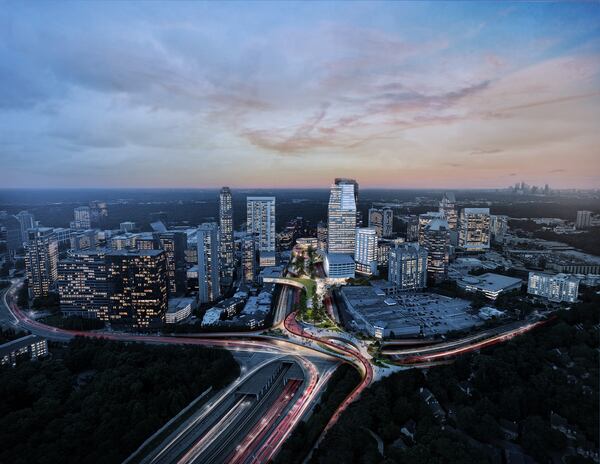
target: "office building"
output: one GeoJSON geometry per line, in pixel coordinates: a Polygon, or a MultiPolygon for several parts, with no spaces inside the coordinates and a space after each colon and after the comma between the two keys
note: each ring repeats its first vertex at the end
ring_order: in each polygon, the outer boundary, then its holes
{"type": "Polygon", "coordinates": [[[370,208],[369,211],[368,225],[376,230],[377,236],[379,238],[390,238],[393,234],[393,209],[386,207],[384,208],[370,208]]]}
{"type": "Polygon", "coordinates": [[[276,251],[276,239],[275,228],[276,224],[275,211],[275,197],[247,197],[247,232],[251,234],[255,234],[257,239],[257,247],[259,253],[276,251]]]}
{"type": "Polygon", "coordinates": [[[522,285],[523,281],[517,278],[491,273],[487,273],[477,276],[466,275],[457,281],[457,286],[468,292],[480,293],[490,300],[495,300],[502,293],[520,289],[522,285]]]}
{"type": "Polygon", "coordinates": [[[108,279],[108,265],[105,254],[110,250],[100,249],[102,250],[79,249],[70,253],[68,258],[60,261],[58,267],[58,289],[61,311],[65,316],[79,316],[99,319],[105,322],[109,322],[110,298],[110,285],[108,279]]]}
{"type": "Polygon", "coordinates": [[[35,220],[33,215],[27,211],[20,211],[16,216],[20,224],[21,234],[21,238],[22,244],[27,243],[28,239],[28,230],[35,227],[35,220]]]}
{"type": "Polygon", "coordinates": [[[58,243],[52,228],[41,227],[28,230],[28,241],[26,257],[26,269],[30,295],[34,297],[46,297],[52,289],[58,277],[58,243]]]}
{"type": "Polygon", "coordinates": [[[241,270],[242,282],[248,284],[253,284],[257,277],[257,241],[254,235],[250,234],[242,238],[240,246],[241,250],[241,270]]]}
{"type": "Polygon", "coordinates": [[[69,240],[70,248],[76,251],[86,250],[96,248],[97,244],[97,232],[92,229],[84,231],[77,231],[70,234],[69,240]]]}
{"type": "Polygon", "coordinates": [[[367,275],[377,275],[377,242],[378,242],[376,229],[372,227],[367,228],[356,228],[356,241],[354,254],[354,258],[356,265],[356,272],[367,275]]]}
{"type": "Polygon", "coordinates": [[[528,293],[534,295],[545,298],[553,302],[567,302],[572,303],[577,302],[579,285],[580,280],[574,276],[562,273],[557,274],[553,274],[542,272],[530,272],[528,282],[528,293]]]}
{"type": "Polygon", "coordinates": [[[319,222],[317,226],[317,239],[318,243],[317,246],[317,250],[325,252],[327,249],[327,236],[328,232],[327,225],[325,222],[319,222]]]}
{"type": "Polygon", "coordinates": [[[450,241],[450,229],[447,220],[443,219],[434,219],[424,228],[424,239],[423,246],[427,251],[427,272],[430,283],[438,283],[446,279],[448,272],[450,241]]]}
{"type": "Polygon", "coordinates": [[[219,298],[221,294],[220,289],[219,228],[217,223],[205,223],[199,226],[197,233],[198,267],[199,302],[202,304],[209,303],[219,298]]]}
{"type": "Polygon", "coordinates": [[[461,211],[459,229],[459,247],[466,251],[484,251],[490,248],[490,215],[489,208],[465,208],[461,211]]]}
{"type": "Polygon", "coordinates": [[[165,318],[165,322],[168,324],[173,324],[178,323],[182,321],[191,316],[192,311],[195,307],[195,299],[182,297],[183,298],[175,298],[169,299],[168,304],[168,309],[165,318]]]}
{"type": "Polygon", "coordinates": [[[590,211],[580,210],[582,211],[577,211],[576,221],[575,225],[576,229],[585,229],[590,227],[591,225],[591,220],[592,212],[590,211]]]}
{"type": "Polygon", "coordinates": [[[109,243],[110,248],[115,250],[119,250],[136,248],[136,243],[138,238],[138,234],[130,233],[123,233],[110,238],[109,243]]]}
{"type": "Polygon", "coordinates": [[[451,231],[457,230],[458,226],[458,214],[456,206],[456,202],[454,193],[450,192],[445,192],[439,204],[439,212],[443,214],[444,217],[448,223],[449,227],[451,231]]]}
{"type": "Polygon", "coordinates": [[[0,366],[9,365],[15,367],[21,359],[26,359],[35,360],[48,354],[48,345],[47,340],[37,335],[28,335],[21,338],[10,341],[1,345],[0,346],[0,366]]]}
{"type": "Polygon", "coordinates": [[[223,187],[220,192],[219,203],[219,215],[220,237],[220,253],[223,275],[231,277],[233,274],[235,264],[234,259],[233,223],[233,218],[232,195],[229,187],[223,187]]]}
{"type": "Polygon", "coordinates": [[[418,241],[419,237],[419,218],[416,216],[411,216],[405,219],[406,228],[406,232],[405,236],[406,238],[406,242],[414,242],[418,241]]]}
{"type": "Polygon", "coordinates": [[[187,236],[185,232],[179,231],[166,231],[152,234],[158,244],[158,248],[163,250],[165,253],[167,269],[167,279],[170,297],[185,293],[187,285],[186,278],[186,260],[185,253],[187,245],[187,236]]]}
{"type": "Polygon", "coordinates": [[[329,254],[353,254],[355,246],[356,222],[356,201],[355,184],[351,182],[341,182],[331,186],[328,208],[328,229],[327,245],[329,254]]]}
{"type": "Polygon", "coordinates": [[[419,226],[418,237],[418,241],[420,245],[424,245],[424,234],[426,226],[433,220],[444,220],[445,218],[444,214],[440,212],[429,212],[418,215],[418,219],[419,226]]]}
{"type": "Polygon", "coordinates": [[[74,209],[74,220],[72,224],[73,228],[77,230],[86,230],[91,228],[91,209],[87,206],[81,206],[74,209]]]}
{"type": "Polygon", "coordinates": [[[0,220],[0,224],[4,228],[7,251],[11,257],[14,257],[19,249],[23,247],[24,242],[21,233],[21,226],[20,222],[16,216],[5,214],[0,220]]]}
{"type": "Polygon", "coordinates": [[[138,329],[158,328],[163,324],[168,306],[168,296],[165,253],[161,250],[114,250],[106,253],[108,277],[110,287],[109,296],[110,303],[109,312],[109,319],[111,324],[122,325],[138,329]]]}
{"type": "Polygon", "coordinates": [[[504,215],[490,215],[490,227],[491,241],[495,243],[502,243],[507,232],[508,228],[508,216],[504,215]]]}
{"type": "Polygon", "coordinates": [[[404,244],[402,245],[397,245],[390,250],[388,262],[388,281],[393,284],[397,291],[405,291],[422,289],[426,287],[427,277],[427,251],[416,244],[404,244]]]}

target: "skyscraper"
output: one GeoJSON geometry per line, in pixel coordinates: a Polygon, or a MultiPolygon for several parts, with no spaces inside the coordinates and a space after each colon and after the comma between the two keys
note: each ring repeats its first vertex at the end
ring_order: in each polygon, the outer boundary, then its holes
{"type": "Polygon", "coordinates": [[[4,214],[0,219],[0,223],[4,228],[6,236],[6,242],[7,250],[10,256],[14,257],[18,250],[23,246],[23,242],[21,232],[21,225],[19,221],[15,215],[4,214]]]}
{"type": "Polygon", "coordinates": [[[363,274],[370,275],[377,275],[377,234],[375,228],[370,227],[368,228],[356,228],[356,241],[354,255],[356,266],[356,271],[363,274]]]}
{"type": "Polygon", "coordinates": [[[398,291],[418,290],[426,287],[427,273],[427,251],[416,244],[405,244],[401,245],[397,245],[390,250],[388,264],[388,281],[392,283],[398,291]]]}
{"type": "Polygon", "coordinates": [[[490,215],[490,227],[491,241],[499,243],[503,242],[506,233],[508,228],[508,216],[504,215],[490,215]]]}
{"type": "Polygon", "coordinates": [[[456,230],[458,226],[458,215],[456,207],[456,202],[454,193],[450,192],[445,192],[439,204],[439,212],[442,213],[448,223],[450,230],[456,230]]]}
{"type": "Polygon", "coordinates": [[[91,209],[87,206],[82,206],[74,208],[74,215],[73,228],[82,230],[91,229],[91,209]]]}
{"type": "Polygon", "coordinates": [[[107,278],[109,285],[109,319],[111,323],[142,329],[160,327],[164,322],[168,304],[168,296],[165,253],[161,250],[113,250],[106,253],[107,269],[107,278]]]}
{"type": "Polygon", "coordinates": [[[256,238],[253,234],[249,234],[241,239],[241,271],[242,281],[247,284],[252,284],[255,282],[257,275],[257,255],[256,238]]]}
{"type": "Polygon", "coordinates": [[[433,220],[443,220],[445,217],[443,213],[433,211],[435,212],[427,212],[419,215],[418,220],[419,224],[418,237],[418,241],[420,245],[424,245],[424,234],[426,226],[433,220]]]}
{"type": "Polygon", "coordinates": [[[229,187],[223,187],[220,192],[219,203],[219,215],[220,237],[220,255],[223,275],[233,276],[234,266],[234,253],[233,230],[233,219],[232,196],[229,187]]]}
{"type": "Polygon", "coordinates": [[[393,209],[386,207],[382,208],[370,208],[368,221],[369,227],[375,228],[378,238],[388,238],[392,236],[393,232],[393,209]]]}
{"type": "Polygon", "coordinates": [[[275,252],[276,239],[275,230],[276,221],[275,220],[275,205],[276,201],[275,197],[247,197],[247,232],[251,234],[257,234],[257,241],[258,252],[275,252]]]}
{"type": "Polygon", "coordinates": [[[170,296],[180,295],[186,292],[186,271],[185,250],[187,246],[187,237],[185,232],[175,231],[167,231],[153,234],[159,244],[160,249],[165,250],[165,255],[167,271],[167,277],[169,292],[170,296]]]}
{"type": "Polygon", "coordinates": [[[33,297],[43,297],[48,295],[56,281],[58,276],[58,243],[52,228],[40,228],[28,229],[28,242],[26,258],[26,268],[28,280],[29,290],[33,297]]]}
{"type": "Polygon", "coordinates": [[[459,229],[459,246],[466,251],[482,251],[490,248],[490,213],[489,208],[465,208],[461,210],[459,229]]]}
{"type": "Polygon", "coordinates": [[[198,261],[199,299],[199,303],[209,303],[219,298],[221,294],[220,289],[219,229],[217,223],[204,223],[199,226],[197,233],[198,261]]]}
{"type": "Polygon", "coordinates": [[[328,232],[326,223],[322,221],[318,223],[317,228],[317,237],[318,245],[317,247],[319,251],[326,251],[327,249],[327,236],[328,232]]]}
{"type": "Polygon", "coordinates": [[[353,254],[355,246],[356,222],[356,202],[355,183],[342,181],[336,178],[336,184],[331,186],[328,208],[328,233],[327,244],[329,253],[353,254]]]}
{"type": "Polygon", "coordinates": [[[591,225],[591,218],[592,212],[590,211],[580,210],[582,211],[577,211],[576,221],[575,225],[577,229],[582,229],[589,228],[591,225]]]}
{"type": "Polygon", "coordinates": [[[21,229],[21,238],[22,244],[27,243],[28,239],[28,230],[35,227],[35,222],[33,214],[32,214],[27,211],[20,211],[16,216],[19,221],[21,229]]]}
{"type": "Polygon", "coordinates": [[[446,279],[448,271],[450,236],[450,231],[448,223],[445,219],[434,219],[425,227],[424,234],[424,247],[427,251],[427,269],[429,281],[435,283],[440,282],[446,279]]]}

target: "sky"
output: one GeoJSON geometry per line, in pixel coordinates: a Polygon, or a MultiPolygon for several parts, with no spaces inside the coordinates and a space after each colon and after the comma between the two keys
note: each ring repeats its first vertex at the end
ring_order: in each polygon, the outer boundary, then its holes
{"type": "Polygon", "coordinates": [[[328,187],[335,177],[355,177],[363,188],[502,188],[519,181],[558,188],[600,188],[600,3],[420,2],[168,2],[0,2],[0,187],[248,187],[328,187]]]}

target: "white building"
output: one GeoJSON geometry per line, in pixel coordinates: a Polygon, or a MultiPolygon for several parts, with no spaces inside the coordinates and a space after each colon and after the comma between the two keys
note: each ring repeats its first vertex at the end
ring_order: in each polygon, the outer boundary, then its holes
{"type": "Polygon", "coordinates": [[[198,294],[200,303],[208,303],[220,298],[220,270],[219,247],[219,226],[215,223],[205,223],[199,226],[197,234],[198,272],[199,292],[198,294]]]}
{"type": "Polygon", "coordinates": [[[388,281],[394,285],[398,291],[413,290],[422,289],[426,287],[427,277],[427,251],[416,244],[407,244],[397,245],[394,248],[390,249],[388,263],[388,281]]]}
{"type": "Polygon", "coordinates": [[[377,275],[377,246],[378,242],[376,229],[372,226],[367,228],[356,228],[356,241],[354,254],[354,258],[356,265],[356,272],[368,275],[377,275]]]}
{"type": "Polygon", "coordinates": [[[577,211],[576,221],[575,225],[577,229],[582,229],[589,228],[591,225],[591,220],[592,212],[590,211],[580,210],[582,211],[577,211]]]}
{"type": "Polygon", "coordinates": [[[91,229],[91,212],[90,207],[84,206],[74,208],[74,220],[73,224],[75,229],[82,230],[91,229]]]}
{"type": "Polygon", "coordinates": [[[127,233],[128,232],[133,232],[136,228],[136,223],[131,221],[120,222],[120,230],[127,233]]]}
{"type": "Polygon", "coordinates": [[[353,254],[355,250],[356,216],[355,183],[341,181],[339,184],[335,184],[331,186],[328,208],[327,247],[329,254],[341,253],[342,254],[353,254]]]}
{"type": "Polygon", "coordinates": [[[275,227],[276,223],[275,210],[276,201],[275,197],[247,197],[247,233],[257,235],[257,248],[259,253],[266,252],[276,252],[276,238],[275,227]]]}
{"type": "Polygon", "coordinates": [[[483,251],[490,248],[490,213],[489,208],[464,208],[461,212],[459,230],[459,246],[465,251],[483,251]]]}
{"type": "Polygon", "coordinates": [[[554,302],[577,302],[579,284],[580,280],[576,277],[571,275],[561,273],[557,274],[551,274],[543,272],[530,272],[528,282],[528,293],[534,295],[542,297],[554,302]]]}
{"type": "Polygon", "coordinates": [[[169,299],[168,305],[168,309],[166,313],[165,321],[169,324],[174,324],[179,322],[187,318],[191,315],[195,302],[194,298],[183,298],[175,298],[169,299]]]}

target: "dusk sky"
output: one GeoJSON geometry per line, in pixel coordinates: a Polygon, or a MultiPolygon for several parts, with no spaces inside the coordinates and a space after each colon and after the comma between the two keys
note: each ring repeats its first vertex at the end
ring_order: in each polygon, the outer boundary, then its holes
{"type": "Polygon", "coordinates": [[[328,187],[336,176],[356,177],[362,187],[421,188],[456,188],[505,187],[518,181],[555,187],[600,188],[600,3],[414,3],[404,2],[294,3],[284,2],[244,3],[0,2],[0,180],[3,187],[307,187],[328,187]]]}

